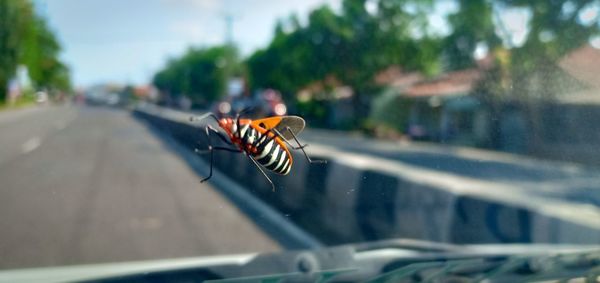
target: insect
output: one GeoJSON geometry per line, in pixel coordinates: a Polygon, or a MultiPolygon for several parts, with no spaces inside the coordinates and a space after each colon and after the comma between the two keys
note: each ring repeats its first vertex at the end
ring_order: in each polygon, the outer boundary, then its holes
{"type": "Polygon", "coordinates": [[[219,119],[212,112],[201,116],[192,116],[189,121],[199,121],[209,118],[213,118],[225,133],[224,134],[210,125],[204,126],[208,141],[208,150],[201,150],[195,149],[197,153],[210,152],[210,169],[209,176],[200,181],[204,182],[212,177],[213,172],[214,154],[214,150],[221,150],[240,153],[245,153],[256,166],[271,185],[274,192],[275,187],[272,181],[262,168],[264,168],[281,175],[286,175],[290,172],[293,162],[293,158],[289,149],[301,150],[309,163],[327,163],[323,160],[312,160],[303,149],[308,145],[301,145],[296,136],[300,132],[305,128],[305,121],[301,117],[295,116],[276,116],[255,120],[239,118],[246,110],[237,114],[235,118],[225,118],[219,119]],[[235,146],[235,148],[230,147],[212,146],[211,133],[215,134],[224,142],[230,146],[235,146]],[[289,141],[294,140],[297,146],[293,146],[289,141]]]}

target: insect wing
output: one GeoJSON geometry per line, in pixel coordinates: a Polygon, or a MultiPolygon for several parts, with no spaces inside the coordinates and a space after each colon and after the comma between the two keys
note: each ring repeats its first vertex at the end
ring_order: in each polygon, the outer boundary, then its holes
{"type": "Polygon", "coordinates": [[[297,135],[304,129],[305,125],[304,119],[298,116],[279,116],[277,117],[271,117],[252,121],[253,126],[262,128],[266,130],[271,129],[280,134],[284,139],[289,140],[293,138],[291,134],[286,128],[288,127],[297,135]]]}
{"type": "Polygon", "coordinates": [[[292,139],[293,138],[292,134],[285,128],[289,127],[293,133],[297,135],[298,134],[305,128],[305,120],[302,118],[298,116],[283,116],[281,122],[276,126],[276,130],[280,133],[281,133],[284,138],[288,140],[292,139]]]}

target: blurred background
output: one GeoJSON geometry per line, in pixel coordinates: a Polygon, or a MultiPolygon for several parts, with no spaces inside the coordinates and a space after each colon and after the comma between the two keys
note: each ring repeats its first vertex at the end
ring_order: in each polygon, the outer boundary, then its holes
{"type": "Polygon", "coordinates": [[[0,248],[0,268],[8,268],[268,251],[300,247],[272,235],[260,215],[249,213],[212,183],[198,183],[209,172],[191,168],[189,154],[176,149],[180,145],[192,149],[205,141],[199,129],[177,128],[188,115],[211,111],[221,117],[231,116],[245,108],[253,107],[252,116],[299,115],[307,121],[308,129],[300,136],[315,149],[308,153],[331,160],[328,166],[297,164],[290,177],[274,178],[281,187],[273,194],[263,181],[249,181],[256,172],[230,160],[229,155],[219,155],[220,171],[320,242],[326,245],[403,237],[462,243],[497,242],[547,242],[600,243],[600,225],[594,216],[577,216],[577,208],[596,213],[600,204],[600,57],[599,0],[514,1],[460,0],[420,1],[403,0],[217,1],[212,0],[82,1],[17,0],[0,2],[0,248]],[[500,216],[499,206],[509,212],[505,222],[490,217],[472,222],[470,217],[491,211],[500,216]],[[586,231],[579,239],[566,234],[572,224],[586,231]],[[492,203],[491,210],[473,203],[480,198],[492,203]],[[421,215],[433,209],[441,212],[434,220],[421,215]],[[360,164],[380,164],[391,162],[387,169],[360,164]],[[347,227],[334,220],[350,219],[347,227]]]}

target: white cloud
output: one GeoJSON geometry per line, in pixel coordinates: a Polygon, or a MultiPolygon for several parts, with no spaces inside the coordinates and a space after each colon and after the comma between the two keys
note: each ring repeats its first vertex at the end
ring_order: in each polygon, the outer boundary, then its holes
{"type": "Polygon", "coordinates": [[[204,36],[205,32],[200,23],[186,20],[176,21],[171,23],[169,27],[169,31],[176,33],[181,36],[187,38],[200,38],[204,36]]]}
{"type": "Polygon", "coordinates": [[[504,40],[505,45],[514,47],[518,47],[524,44],[529,32],[529,23],[532,15],[530,10],[523,8],[509,8],[507,9],[502,9],[499,14],[500,14],[499,19],[495,17],[494,20],[497,27],[496,33],[504,40]]]}
{"type": "Polygon", "coordinates": [[[173,7],[177,7],[185,9],[190,9],[206,11],[217,11],[222,8],[223,2],[218,0],[161,0],[163,3],[173,7]]]}

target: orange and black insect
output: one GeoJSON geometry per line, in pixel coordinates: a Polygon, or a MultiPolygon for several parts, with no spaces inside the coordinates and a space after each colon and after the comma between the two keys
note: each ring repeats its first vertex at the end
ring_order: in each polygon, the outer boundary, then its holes
{"type": "MultiPolygon", "coordinates": [[[[208,147],[207,151],[211,153],[210,162],[210,175],[200,182],[204,182],[212,177],[213,164],[214,160],[213,155],[213,150],[223,150],[232,152],[245,153],[258,168],[275,190],[274,184],[261,167],[282,175],[286,175],[290,172],[293,162],[293,158],[290,152],[289,148],[302,151],[309,163],[326,163],[322,160],[311,160],[304,150],[307,145],[301,145],[296,136],[300,132],[305,128],[305,121],[301,117],[295,116],[276,116],[256,120],[246,119],[241,119],[239,113],[234,119],[230,118],[226,118],[218,119],[212,112],[198,117],[190,117],[192,121],[196,120],[198,121],[210,117],[214,118],[226,135],[209,125],[206,125],[205,129],[208,139],[208,147]],[[211,140],[211,133],[216,134],[222,141],[231,146],[236,146],[236,148],[213,146],[211,140]],[[290,140],[294,140],[297,146],[290,145],[290,140]]],[[[195,151],[201,153],[199,149],[195,151]]]]}

